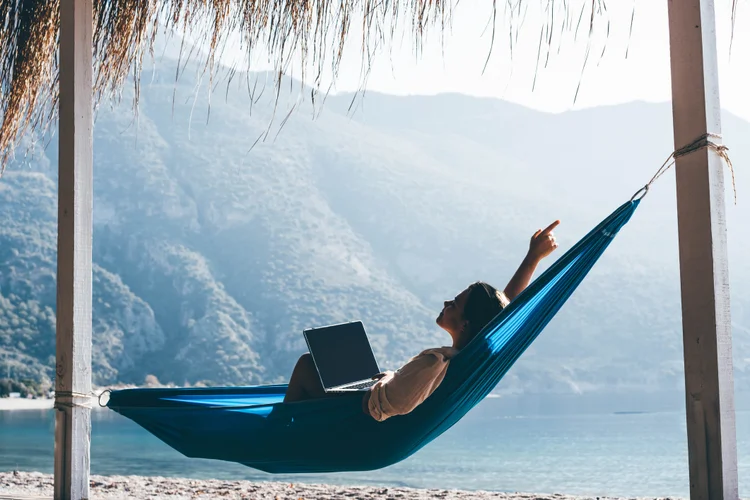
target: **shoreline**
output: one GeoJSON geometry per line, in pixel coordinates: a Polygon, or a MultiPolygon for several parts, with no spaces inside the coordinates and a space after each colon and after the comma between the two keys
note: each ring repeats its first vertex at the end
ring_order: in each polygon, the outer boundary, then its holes
{"type": "Polygon", "coordinates": [[[0,411],[38,410],[48,410],[53,408],[54,404],[54,399],[49,398],[41,399],[9,398],[0,398],[0,411]]]}
{"type": "MultiPolygon", "coordinates": [[[[552,494],[503,493],[499,492],[366,486],[342,486],[319,484],[299,484],[284,482],[264,482],[180,479],[176,478],[133,476],[91,476],[91,497],[108,499],[125,498],[152,499],[213,499],[217,498],[236,499],[257,499],[294,500],[323,498],[331,500],[358,499],[367,500],[384,499],[417,500],[439,499],[474,500],[622,500],[626,497],[581,496],[552,494]]],[[[41,497],[53,498],[53,475],[35,472],[0,472],[0,496],[41,497]]]]}

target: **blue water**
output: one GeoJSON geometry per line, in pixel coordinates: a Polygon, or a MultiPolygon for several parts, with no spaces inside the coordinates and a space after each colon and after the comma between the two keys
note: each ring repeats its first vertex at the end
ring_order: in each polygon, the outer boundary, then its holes
{"type": "MultiPolygon", "coordinates": [[[[685,420],[681,412],[619,415],[614,414],[510,418],[498,416],[502,400],[488,398],[453,428],[408,460],[380,471],[318,475],[274,476],[231,463],[185,458],[130,421],[108,410],[97,410],[92,413],[92,474],[120,474],[153,475],[181,477],[391,485],[436,488],[478,489],[543,493],[559,492],[586,495],[657,496],[689,496],[685,420]]],[[[0,470],[33,470],[51,473],[53,468],[53,443],[54,415],[52,411],[0,412],[0,470]]],[[[740,496],[750,497],[750,413],[740,411],[737,415],[740,496]]]]}

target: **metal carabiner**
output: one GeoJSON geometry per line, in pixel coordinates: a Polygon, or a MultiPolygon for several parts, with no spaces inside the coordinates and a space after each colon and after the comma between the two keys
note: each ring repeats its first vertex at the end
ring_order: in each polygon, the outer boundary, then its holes
{"type": "Polygon", "coordinates": [[[630,201],[632,202],[636,201],[640,201],[643,197],[645,197],[649,190],[649,185],[647,184],[636,192],[632,197],[630,201]]]}

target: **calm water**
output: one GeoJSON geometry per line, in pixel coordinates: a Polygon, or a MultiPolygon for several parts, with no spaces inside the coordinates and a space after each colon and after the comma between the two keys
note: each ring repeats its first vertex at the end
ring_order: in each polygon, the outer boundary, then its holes
{"type": "MultiPolygon", "coordinates": [[[[646,496],[688,496],[687,457],[684,415],[678,412],[646,414],[511,418],[497,416],[500,400],[489,398],[453,428],[414,456],[399,464],[375,472],[293,476],[273,476],[234,464],[185,458],[125,418],[106,410],[93,412],[92,474],[118,474],[153,475],[206,478],[393,485],[424,487],[539,492],[562,492],[574,494],[646,496]]],[[[0,412],[0,470],[35,470],[51,473],[53,468],[53,439],[54,419],[52,411],[0,412]]],[[[738,425],[740,492],[745,498],[750,495],[750,414],[742,411],[737,415],[738,425]]]]}

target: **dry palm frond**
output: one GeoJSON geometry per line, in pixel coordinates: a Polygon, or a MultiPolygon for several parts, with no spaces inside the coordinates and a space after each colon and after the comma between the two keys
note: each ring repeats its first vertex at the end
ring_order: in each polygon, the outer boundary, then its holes
{"type": "MultiPolygon", "coordinates": [[[[94,0],[94,96],[97,104],[102,97],[116,95],[130,75],[135,83],[135,100],[137,104],[143,59],[147,52],[152,52],[157,33],[163,29],[166,33],[197,34],[198,41],[206,46],[204,69],[213,81],[221,50],[232,33],[241,33],[243,48],[250,51],[259,47],[266,51],[275,70],[277,91],[283,76],[295,61],[301,65],[303,83],[306,69],[314,71],[314,89],[324,85],[322,75],[336,78],[345,46],[356,22],[361,29],[362,77],[366,78],[375,52],[406,28],[414,37],[414,46],[418,52],[427,31],[434,26],[442,34],[448,25],[456,0],[94,0]]],[[[15,144],[26,131],[33,128],[45,128],[56,115],[58,68],[59,0],[0,0],[0,96],[2,100],[2,123],[0,127],[0,173],[11,155],[15,144]]],[[[542,0],[547,6],[548,14],[540,42],[546,45],[548,55],[556,27],[561,25],[561,30],[573,30],[569,13],[573,0],[542,0]]],[[[506,14],[517,27],[521,26],[528,0],[506,0],[506,14]]],[[[603,0],[584,0],[590,7],[591,21],[605,10],[603,0]]],[[[494,24],[497,16],[497,0],[490,0],[492,8],[492,44],[495,36],[494,24]]],[[[511,28],[511,48],[517,35],[511,28]]],[[[468,3],[462,7],[469,9],[476,7],[468,3]]]]}

